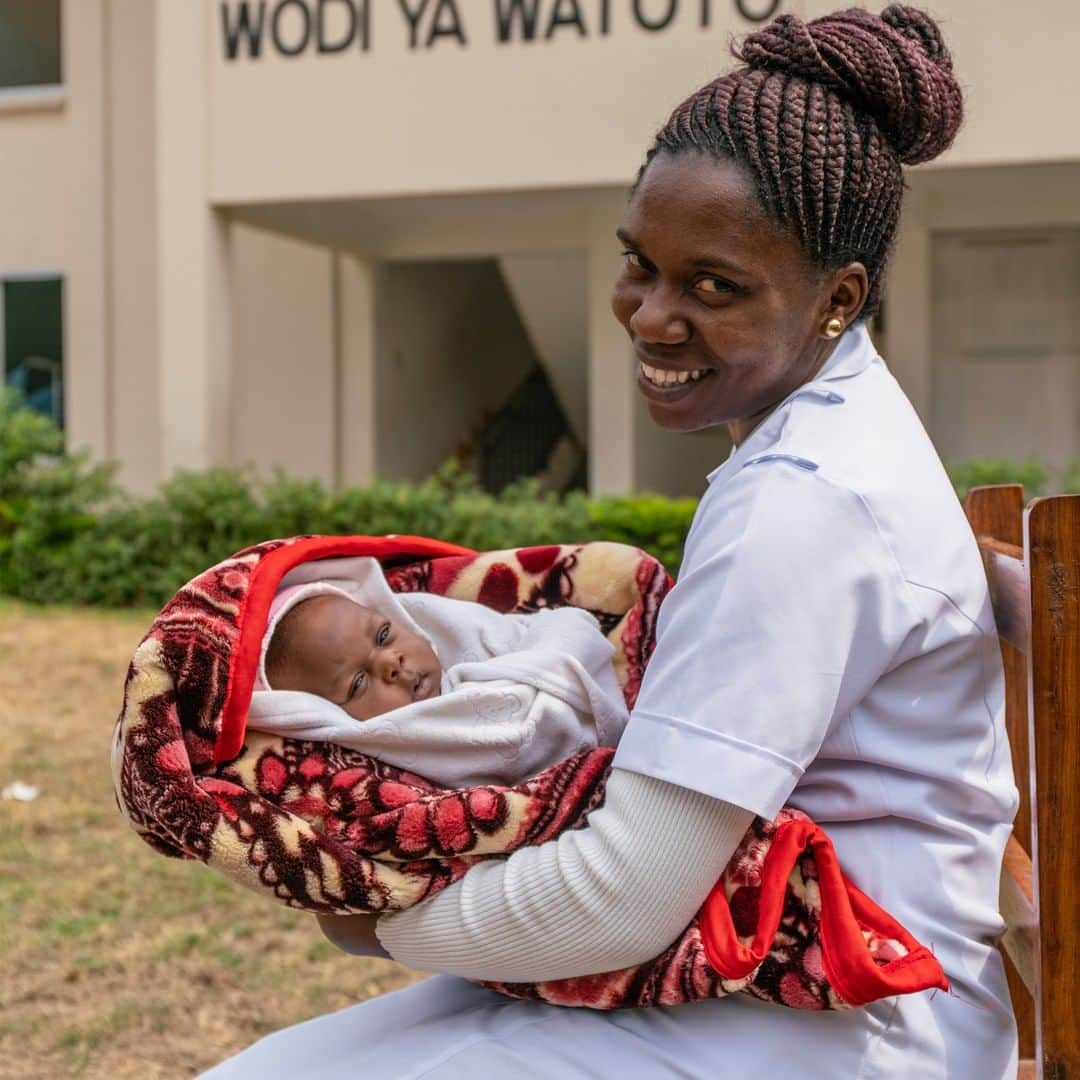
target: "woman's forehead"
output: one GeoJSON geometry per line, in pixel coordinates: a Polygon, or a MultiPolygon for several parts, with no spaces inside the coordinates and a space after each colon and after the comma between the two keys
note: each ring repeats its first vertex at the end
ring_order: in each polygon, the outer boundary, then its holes
{"type": "MultiPolygon", "coordinates": [[[[649,164],[627,205],[621,230],[645,246],[659,244],[681,250],[687,261],[715,258],[725,253],[734,261],[759,260],[752,256],[764,254],[763,246],[772,247],[774,243],[796,247],[797,243],[768,216],[759,199],[751,176],[735,161],[714,159],[702,154],[659,155],[649,164]]],[[[770,259],[779,253],[771,250],[770,259]]]]}

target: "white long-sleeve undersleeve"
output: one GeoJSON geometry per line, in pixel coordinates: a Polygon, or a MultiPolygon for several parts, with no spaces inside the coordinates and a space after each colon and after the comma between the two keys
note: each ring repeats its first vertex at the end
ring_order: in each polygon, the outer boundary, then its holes
{"type": "Polygon", "coordinates": [[[536,847],[521,849],[505,860],[483,863],[471,869],[462,880],[413,909],[379,918],[377,938],[396,960],[418,969],[500,981],[541,981],[622,969],[657,956],[683,931],[718,878],[752,820],[750,811],[668,782],[615,768],[609,777],[605,804],[591,814],[588,826],[536,847]]]}

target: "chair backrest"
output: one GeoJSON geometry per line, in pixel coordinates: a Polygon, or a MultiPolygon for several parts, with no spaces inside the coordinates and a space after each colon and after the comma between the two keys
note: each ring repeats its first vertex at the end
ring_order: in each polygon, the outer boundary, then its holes
{"type": "Polygon", "coordinates": [[[1075,837],[1080,824],[1080,495],[1039,498],[1025,508],[1021,485],[972,488],[964,505],[984,558],[1001,643],[1006,682],[1006,718],[1021,804],[1002,873],[1001,908],[1008,927],[1002,944],[1011,962],[1010,983],[1021,1035],[1021,1056],[1035,1055],[1031,1074],[1049,1080],[1080,1080],[1080,1026],[1077,1003],[1080,988],[1080,846],[1075,837]]]}

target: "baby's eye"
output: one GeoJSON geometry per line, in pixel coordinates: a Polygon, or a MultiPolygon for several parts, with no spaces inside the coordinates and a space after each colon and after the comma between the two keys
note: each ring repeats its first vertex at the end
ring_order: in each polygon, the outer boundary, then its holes
{"type": "Polygon", "coordinates": [[[376,636],[376,643],[381,646],[385,645],[388,641],[390,637],[391,627],[389,621],[380,627],[376,636]]]}
{"type": "Polygon", "coordinates": [[[362,671],[357,673],[350,688],[349,699],[353,698],[364,690],[367,677],[365,672],[362,671]]]}

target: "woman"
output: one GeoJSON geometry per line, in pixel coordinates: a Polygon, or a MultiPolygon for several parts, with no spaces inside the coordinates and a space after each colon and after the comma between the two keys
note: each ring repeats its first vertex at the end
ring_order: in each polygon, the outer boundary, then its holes
{"type": "MultiPolygon", "coordinates": [[[[805,24],[787,15],[745,40],[738,55],[745,66],[703,88],[677,109],[649,152],[618,235],[626,253],[612,302],[639,360],[638,385],[657,424],[681,432],[726,423],[736,447],[712,474],[689,535],[682,572],[661,614],[656,650],[616,761],[605,804],[584,830],[481,867],[425,905],[380,920],[377,935],[391,956],[417,967],[473,978],[541,980],[615,969],[656,955],[682,930],[721,871],[753,813],[772,817],[784,802],[799,806],[827,829],[851,878],[934,949],[954,984],[953,994],[913,995],[838,1014],[799,1013],[736,997],[676,1008],[600,1014],[508,1000],[447,976],[272,1036],[213,1075],[425,1077],[741,1076],[770,1069],[800,1077],[1015,1077],[1015,1030],[998,953],[997,878],[1016,800],[1003,724],[1000,666],[985,581],[969,529],[935,452],[910,405],[872,347],[863,322],[877,307],[902,195],[901,164],[929,160],[950,145],[961,120],[961,97],[937,26],[917,10],[893,5],[879,17],[854,9],[805,24]]],[[[329,936],[352,951],[365,951],[370,919],[323,920],[329,936]]]]}

